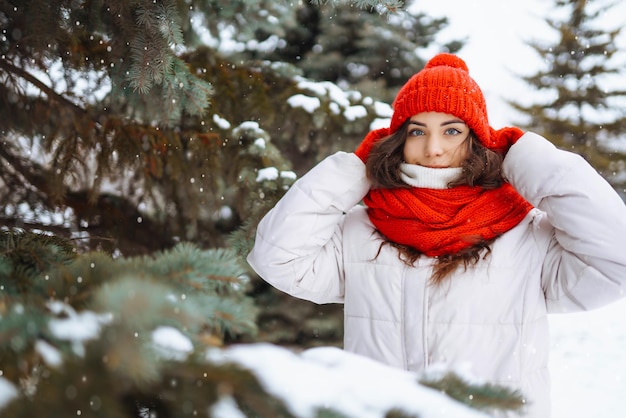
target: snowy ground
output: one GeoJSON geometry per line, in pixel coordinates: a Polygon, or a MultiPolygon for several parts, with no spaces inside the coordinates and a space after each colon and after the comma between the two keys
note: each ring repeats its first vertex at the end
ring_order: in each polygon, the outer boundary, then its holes
{"type": "Polygon", "coordinates": [[[599,310],[577,314],[555,315],[550,317],[552,338],[551,363],[553,394],[553,418],[617,418],[626,417],[626,301],[621,301],[599,310]]]}

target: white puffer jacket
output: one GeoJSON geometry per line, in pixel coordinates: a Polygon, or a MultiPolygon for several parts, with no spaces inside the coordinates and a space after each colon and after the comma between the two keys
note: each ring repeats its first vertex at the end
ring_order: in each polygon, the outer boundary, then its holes
{"type": "Polygon", "coordinates": [[[248,256],[249,263],[261,277],[277,288],[294,296],[318,303],[345,303],[344,348],[402,369],[420,372],[434,364],[469,365],[473,374],[488,381],[520,390],[528,401],[524,416],[546,418],[550,416],[550,385],[547,367],[549,347],[547,313],[580,311],[596,308],[623,297],[626,286],[626,206],[606,181],[579,156],[556,148],[539,134],[527,133],[509,151],[504,162],[504,175],[519,193],[535,206],[520,224],[497,239],[487,260],[464,272],[462,268],[438,286],[428,285],[433,259],[421,257],[413,268],[399,261],[397,251],[389,245],[381,246],[383,239],[369,221],[365,208],[358,204],[370,188],[363,163],[353,154],[340,152],[327,158],[299,180],[259,224],[254,248],[248,256]]]}

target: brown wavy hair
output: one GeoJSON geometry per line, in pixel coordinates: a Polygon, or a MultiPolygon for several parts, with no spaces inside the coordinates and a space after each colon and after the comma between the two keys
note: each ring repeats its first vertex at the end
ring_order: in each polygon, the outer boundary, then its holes
{"type": "MultiPolygon", "coordinates": [[[[366,172],[373,188],[404,188],[411,187],[402,181],[400,175],[400,164],[404,162],[404,144],[407,138],[408,119],[396,132],[389,136],[383,138],[374,144],[366,162],[366,172]]],[[[468,150],[467,157],[461,165],[462,171],[460,178],[448,184],[449,187],[464,185],[493,189],[499,187],[503,184],[502,167],[503,156],[487,148],[481,144],[471,131],[464,143],[468,150]]],[[[481,259],[485,259],[490,253],[490,246],[494,239],[487,241],[482,240],[477,242],[471,247],[457,253],[437,257],[431,280],[434,284],[439,284],[455,270],[462,265],[465,270],[470,266],[477,264],[481,259]]],[[[390,241],[385,241],[381,245],[389,244],[398,250],[400,259],[406,264],[412,266],[422,254],[415,248],[390,241]]]]}

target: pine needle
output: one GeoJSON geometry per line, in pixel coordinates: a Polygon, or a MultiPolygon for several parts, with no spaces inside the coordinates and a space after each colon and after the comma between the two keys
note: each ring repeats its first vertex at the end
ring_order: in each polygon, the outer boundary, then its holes
{"type": "Polygon", "coordinates": [[[427,378],[420,381],[420,383],[428,387],[439,390],[454,399],[460,402],[477,409],[485,411],[493,410],[516,411],[522,408],[525,405],[523,396],[517,391],[512,390],[505,387],[491,384],[474,385],[468,383],[454,373],[446,373],[444,376],[436,380],[427,378]]]}

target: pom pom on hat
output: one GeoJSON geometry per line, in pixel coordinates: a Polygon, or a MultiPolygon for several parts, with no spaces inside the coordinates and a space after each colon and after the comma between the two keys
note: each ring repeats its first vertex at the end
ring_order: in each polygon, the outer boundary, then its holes
{"type": "Polygon", "coordinates": [[[439,66],[447,66],[465,71],[469,74],[469,69],[466,64],[462,59],[457,56],[451,54],[445,53],[441,53],[432,58],[424,67],[426,69],[439,66]]]}
{"type": "Polygon", "coordinates": [[[439,112],[451,114],[463,120],[470,128],[482,144],[488,148],[496,150],[500,148],[500,144],[493,142],[486,109],[486,104],[482,91],[475,81],[470,77],[468,67],[462,59],[455,55],[447,53],[441,53],[432,58],[421,71],[412,76],[400,90],[393,104],[394,111],[390,127],[390,132],[394,132],[410,117],[423,112],[439,112]]]}

